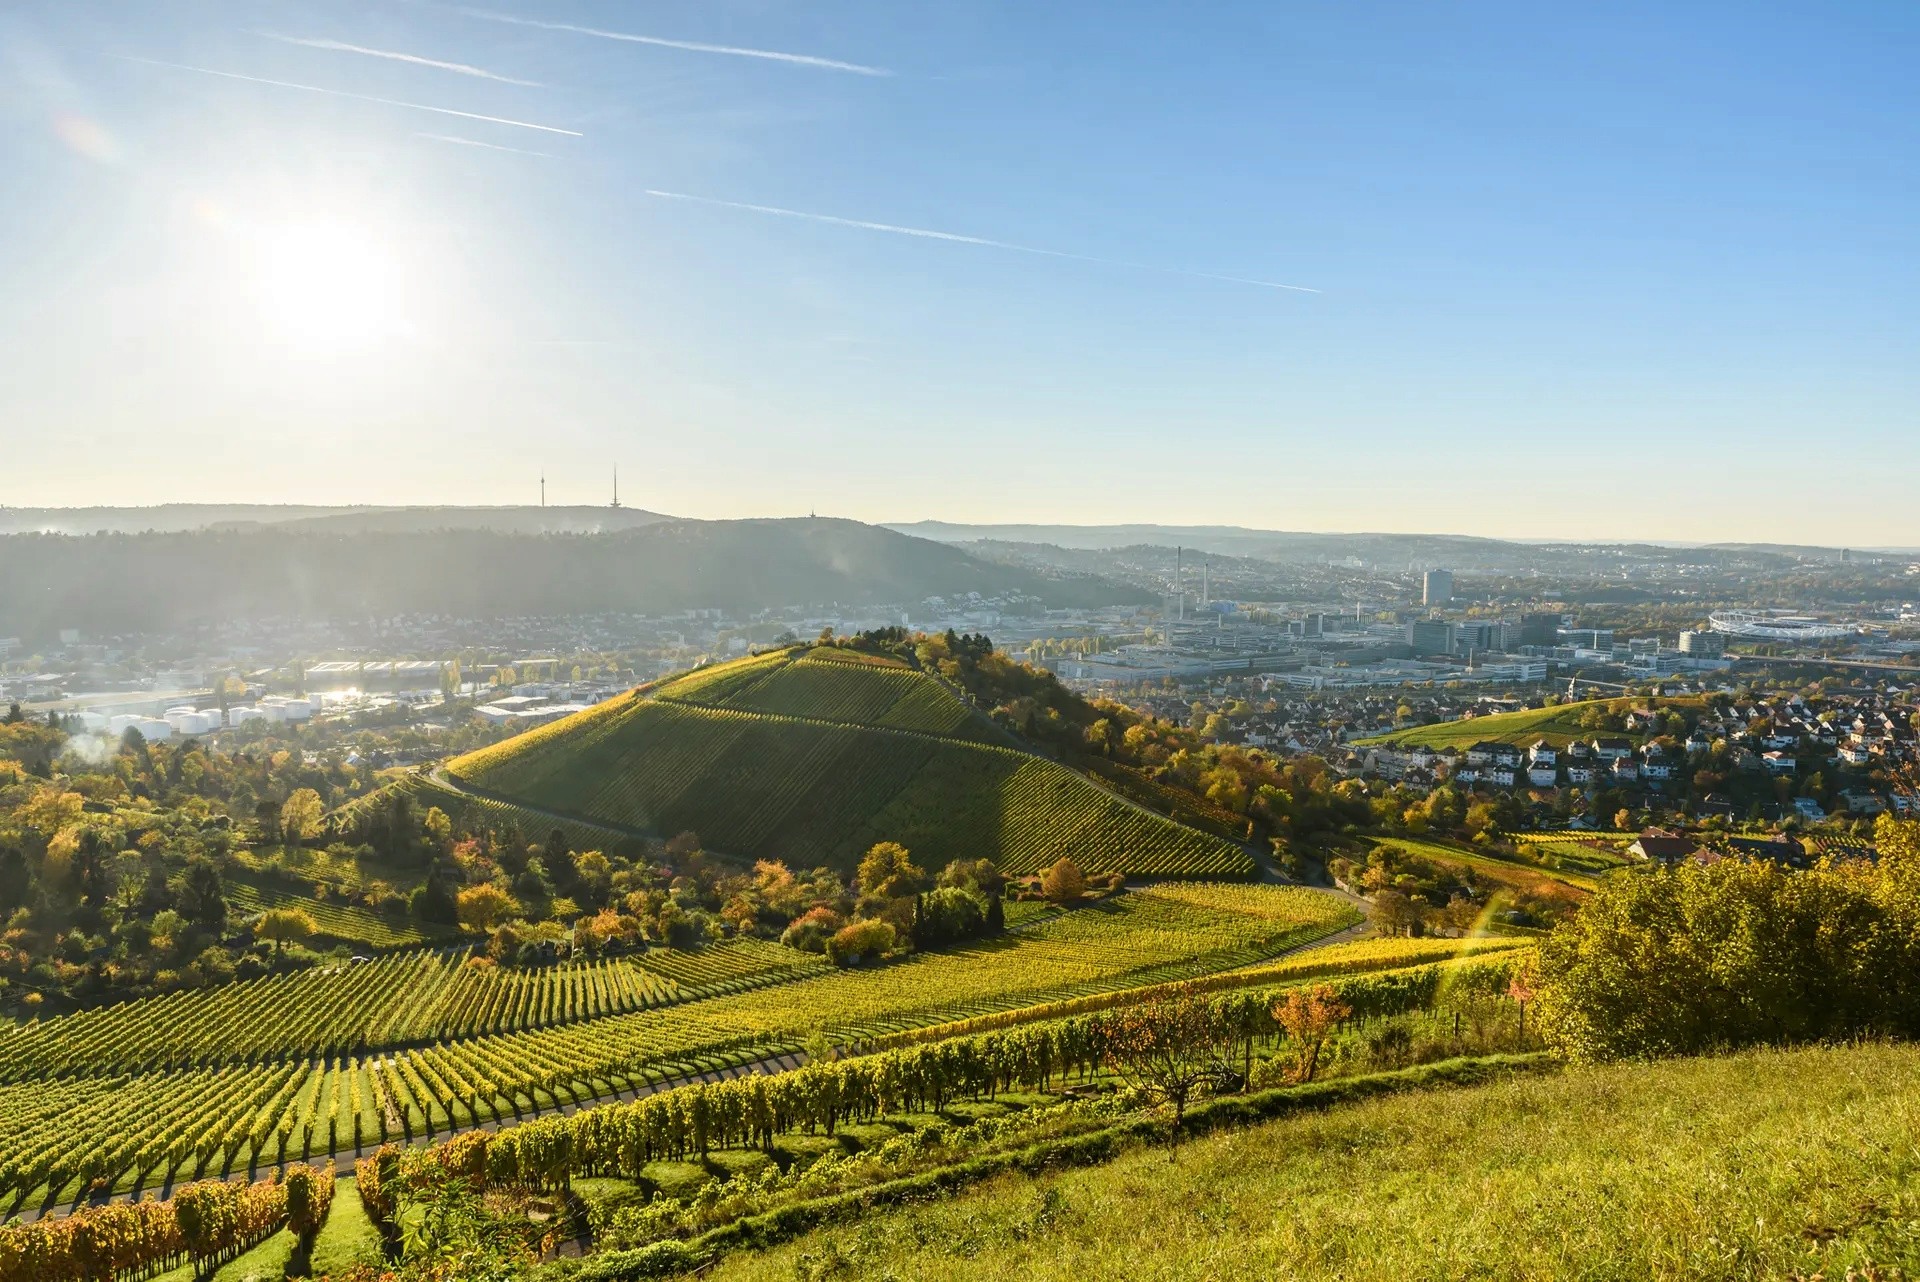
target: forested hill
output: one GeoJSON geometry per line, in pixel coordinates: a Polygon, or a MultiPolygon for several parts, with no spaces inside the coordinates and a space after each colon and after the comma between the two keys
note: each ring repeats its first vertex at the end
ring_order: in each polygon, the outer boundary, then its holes
{"type": "Polygon", "coordinates": [[[156,630],[220,620],[286,616],[337,618],[426,613],[468,617],[659,611],[714,607],[742,611],[791,605],[915,603],[929,596],[1025,596],[1059,607],[1143,600],[1140,593],[1097,578],[1044,574],[983,561],[958,549],[851,521],[807,518],[786,520],[664,521],[633,530],[599,534],[516,534],[485,530],[323,533],[262,529],[78,536],[27,534],[0,536],[0,635],[40,636],[60,627],[102,632],[156,630]]]}

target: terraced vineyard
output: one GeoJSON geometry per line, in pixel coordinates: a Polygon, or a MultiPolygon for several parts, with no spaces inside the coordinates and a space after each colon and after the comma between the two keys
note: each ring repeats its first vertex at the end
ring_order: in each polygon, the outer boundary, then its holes
{"type": "Polygon", "coordinates": [[[191,990],[19,1026],[0,1034],[0,1082],[44,1074],[133,1072],[255,1059],[358,1054],[428,1041],[495,1034],[626,1014],[792,980],[825,970],[822,959],[750,939],[686,953],[663,948],[635,961],[611,960],[517,972],[467,966],[457,955],[417,951],[372,962],[191,990]]]}
{"type": "Polygon", "coordinates": [[[0,1194],[46,1198],[86,1186],[132,1188],[346,1149],[388,1137],[416,1137],[605,1095],[638,1083],[758,1058],[801,1042],[817,1027],[843,1043],[1003,1010],[1244,966],[1349,924],[1358,916],[1345,901],[1309,890],[1197,885],[1145,890],[1038,922],[1028,930],[957,951],[925,954],[875,969],[776,971],[786,951],[761,943],[672,958],[650,955],[648,964],[709,985],[703,990],[623,962],[566,967],[515,977],[478,975],[431,954],[397,957],[334,975],[236,985],[48,1021],[0,1037],[0,1064],[12,1082],[0,1086],[0,1194]],[[404,1050],[331,1050],[336,1019],[381,1037],[448,1029],[404,1050]]]}
{"type": "Polygon", "coordinates": [[[634,834],[625,829],[575,818],[559,817],[495,798],[463,793],[440,785],[427,775],[414,773],[332,812],[326,820],[329,831],[340,836],[354,833],[378,806],[386,804],[397,793],[405,795],[421,814],[428,808],[439,808],[451,818],[472,829],[505,832],[516,829],[530,840],[543,840],[554,830],[560,831],[574,850],[611,849],[634,840],[634,834]]]}
{"type": "Polygon", "coordinates": [[[986,856],[1014,875],[1035,872],[1066,854],[1089,870],[1187,878],[1247,875],[1253,866],[1243,849],[1150,812],[1051,762],[989,741],[996,733],[936,680],[896,663],[825,649],[776,652],[692,673],[448,763],[449,774],[489,795],[638,832],[697,831],[709,847],[739,856],[847,866],[877,840],[901,841],[926,866],[986,856]]]}
{"type": "Polygon", "coordinates": [[[236,877],[227,880],[225,898],[243,917],[278,908],[295,908],[311,916],[322,937],[316,943],[335,941],[363,944],[377,951],[423,945],[435,937],[450,937],[459,933],[451,928],[430,936],[417,921],[392,921],[373,911],[350,905],[334,904],[275,886],[265,881],[244,881],[236,877]]]}

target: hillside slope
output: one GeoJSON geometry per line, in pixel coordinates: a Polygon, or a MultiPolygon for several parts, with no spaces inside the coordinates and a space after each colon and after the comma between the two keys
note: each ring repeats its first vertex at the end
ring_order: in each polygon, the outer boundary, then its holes
{"type": "Polygon", "coordinates": [[[695,830],[710,847],[732,854],[847,867],[875,841],[901,841],[925,867],[986,856],[1011,873],[1031,873],[1067,854],[1089,870],[1168,876],[1246,875],[1253,864],[1238,847],[1137,808],[1060,766],[1012,747],[941,682],[898,661],[836,649],[798,647],[696,671],[449,763],[446,771],[461,783],[511,801],[655,834],[695,830]]]}
{"type": "MultiPolygon", "coordinates": [[[[0,534],[0,634],[39,636],[59,627],[112,632],[192,626],[211,618],[242,619],[289,615],[318,619],[430,613],[470,618],[668,611],[715,607],[739,612],[806,604],[874,605],[919,602],[930,596],[1024,598],[1062,607],[1143,600],[1145,594],[1100,580],[988,563],[955,548],[851,521],[822,519],[714,521],[659,520],[637,528],[599,533],[521,533],[472,528],[401,531],[368,528],[387,518],[360,515],[303,526],[74,537],[56,534],[0,534]]],[[[408,513],[406,521],[435,519],[408,513]]]]}
{"type": "Polygon", "coordinates": [[[829,1278],[959,1282],[963,1279],[1210,1278],[1318,1279],[1907,1277],[1920,1261],[1914,1189],[1920,1176],[1920,1048],[1867,1046],[1614,1066],[1459,1090],[1399,1095],[1193,1142],[1171,1164],[1164,1149],[1138,1149],[1105,1166],[1039,1177],[1004,1177],[974,1192],[816,1232],[765,1254],[733,1256],[705,1276],[720,1282],[829,1278]]]}

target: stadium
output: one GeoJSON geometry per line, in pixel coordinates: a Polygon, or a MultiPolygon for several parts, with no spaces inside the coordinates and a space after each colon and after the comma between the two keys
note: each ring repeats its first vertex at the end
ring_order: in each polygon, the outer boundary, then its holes
{"type": "Polygon", "coordinates": [[[1842,639],[1854,634],[1853,626],[1783,612],[1728,610],[1711,614],[1709,619],[1715,632],[1735,637],[1774,642],[1809,644],[1842,639]]]}

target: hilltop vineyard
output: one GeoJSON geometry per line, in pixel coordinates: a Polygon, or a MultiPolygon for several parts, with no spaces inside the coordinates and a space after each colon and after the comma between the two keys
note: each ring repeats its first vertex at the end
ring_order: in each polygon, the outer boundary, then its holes
{"type": "Polygon", "coordinates": [[[847,866],[877,840],[901,841],[927,866],[985,856],[1012,874],[1033,873],[1067,855],[1088,871],[1198,878],[1247,875],[1253,863],[1241,848],[1217,835],[1177,823],[1052,762],[1004,745],[998,732],[935,678],[893,661],[822,650],[776,652],[690,674],[451,762],[449,773],[484,794],[633,831],[696,831],[712,848],[747,857],[847,866]]]}

